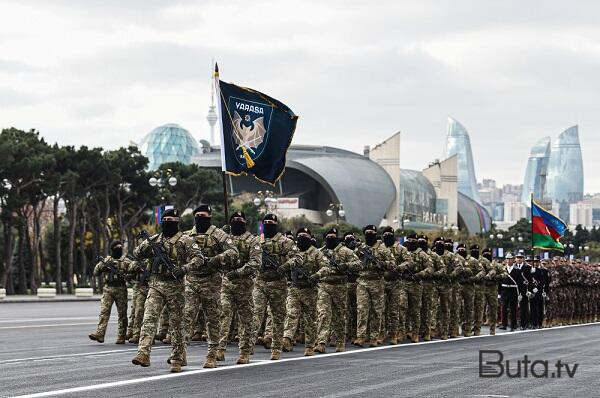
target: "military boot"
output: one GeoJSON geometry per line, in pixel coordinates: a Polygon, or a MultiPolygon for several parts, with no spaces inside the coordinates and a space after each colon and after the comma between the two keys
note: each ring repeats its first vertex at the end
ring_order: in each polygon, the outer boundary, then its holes
{"type": "Polygon", "coordinates": [[[200,332],[196,332],[191,338],[191,341],[202,341],[202,334],[200,332]]]}
{"type": "Polygon", "coordinates": [[[167,334],[165,338],[162,341],[163,344],[171,344],[171,338],[170,334],[167,334]]]}
{"type": "Polygon", "coordinates": [[[474,329],[473,335],[475,336],[479,336],[481,334],[480,331],[481,330],[476,329],[475,331],[474,329]]]}
{"type": "Polygon", "coordinates": [[[426,332],[423,337],[423,341],[431,341],[431,337],[430,333],[426,332]]]}
{"type": "Polygon", "coordinates": [[[336,342],[334,340],[330,340],[329,345],[329,346],[333,348],[334,347],[336,347],[336,342]]]}
{"type": "Polygon", "coordinates": [[[326,351],[326,345],[323,343],[319,343],[314,349],[314,351],[318,353],[323,353],[323,355],[326,351]]]}
{"type": "Polygon", "coordinates": [[[398,344],[398,337],[397,333],[390,333],[389,339],[389,343],[390,345],[394,345],[398,344]]]}
{"type": "Polygon", "coordinates": [[[125,339],[128,340],[132,339],[133,335],[133,331],[130,329],[129,329],[126,334],[125,339]]]}
{"type": "Polygon", "coordinates": [[[378,339],[374,338],[376,339],[370,339],[369,343],[369,347],[377,347],[378,345],[378,339]]]}
{"type": "Polygon", "coordinates": [[[224,361],[225,359],[225,350],[221,349],[219,349],[218,351],[217,349],[216,360],[219,361],[224,361]]]}
{"type": "Polygon", "coordinates": [[[272,347],[272,338],[270,337],[265,337],[263,343],[264,348],[267,349],[271,349],[272,347]]]}
{"type": "Polygon", "coordinates": [[[357,337],[354,341],[354,345],[359,347],[363,347],[366,342],[366,338],[362,337],[357,337]]]}
{"type": "Polygon", "coordinates": [[[496,333],[495,323],[494,325],[490,327],[490,335],[495,335],[496,333]]]}
{"type": "Polygon", "coordinates": [[[172,361],[170,368],[170,372],[173,373],[178,373],[182,371],[182,365],[177,361],[172,361]]]}
{"type": "Polygon", "coordinates": [[[418,343],[419,341],[419,335],[415,333],[413,335],[412,333],[411,341],[414,343],[418,343]]]}
{"type": "Polygon", "coordinates": [[[138,353],[132,360],[133,365],[139,365],[143,367],[149,367],[150,365],[150,356],[142,353],[138,353]]]}
{"type": "Polygon", "coordinates": [[[257,336],[256,343],[254,344],[259,345],[263,345],[264,343],[264,337],[260,336],[258,338],[257,336]]]}
{"type": "Polygon", "coordinates": [[[381,331],[377,339],[377,343],[378,345],[382,345],[385,340],[385,334],[382,332],[381,331]]]}
{"type": "Polygon", "coordinates": [[[209,353],[206,358],[206,360],[203,366],[203,368],[215,368],[217,367],[216,358],[215,354],[213,354],[209,353]]]}
{"type": "Polygon", "coordinates": [[[246,353],[241,353],[237,361],[236,360],[236,364],[247,364],[250,362],[249,355],[246,353]]]}
{"type": "Polygon", "coordinates": [[[122,337],[118,337],[116,341],[115,340],[115,344],[125,344],[125,338],[122,337]]]}
{"type": "Polygon", "coordinates": [[[272,351],[272,353],[270,359],[271,360],[279,360],[281,357],[281,352],[279,351],[272,351]]]}
{"type": "Polygon", "coordinates": [[[315,352],[313,348],[311,347],[306,347],[304,351],[304,356],[314,356],[315,354],[315,352]]]}
{"type": "Polygon", "coordinates": [[[466,337],[471,337],[471,332],[469,331],[465,331],[467,330],[463,331],[463,336],[466,337]]]}
{"type": "Polygon", "coordinates": [[[166,338],[166,333],[157,333],[154,338],[156,340],[162,341],[162,340],[166,338]]]}
{"type": "Polygon", "coordinates": [[[139,342],[139,336],[133,336],[130,340],[129,338],[129,343],[134,344],[138,344],[139,342]]]}
{"type": "Polygon", "coordinates": [[[345,350],[345,344],[342,342],[340,342],[336,344],[336,348],[335,352],[344,352],[345,350]]]}
{"type": "Polygon", "coordinates": [[[91,340],[96,341],[100,343],[103,343],[104,341],[104,336],[100,336],[98,333],[94,332],[94,333],[89,334],[89,336],[88,336],[91,340]]]}
{"type": "Polygon", "coordinates": [[[448,339],[448,335],[444,332],[440,334],[440,339],[442,340],[446,340],[448,339]]]}
{"type": "Polygon", "coordinates": [[[406,338],[406,334],[403,332],[399,332],[397,337],[398,343],[403,343],[406,338]]]}
{"type": "Polygon", "coordinates": [[[284,337],[283,340],[282,345],[283,343],[283,351],[285,352],[289,352],[293,351],[293,347],[292,340],[288,337],[284,337]]]}

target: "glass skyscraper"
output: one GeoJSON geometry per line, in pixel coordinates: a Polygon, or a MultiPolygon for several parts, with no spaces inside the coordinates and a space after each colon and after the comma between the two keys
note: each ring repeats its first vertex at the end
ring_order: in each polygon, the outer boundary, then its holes
{"type": "Polygon", "coordinates": [[[583,199],[583,164],[578,132],[578,126],[575,125],[562,132],[552,143],[548,165],[546,191],[548,199],[552,199],[554,212],[558,209],[558,216],[564,220],[568,220],[569,212],[569,204],[578,202],[583,199]]]}
{"type": "Polygon", "coordinates": [[[477,182],[475,174],[473,158],[469,135],[465,127],[457,121],[449,117],[447,129],[447,141],[445,155],[445,159],[456,154],[458,157],[458,191],[469,198],[480,204],[482,203],[479,196],[477,186],[477,182]]]}
{"type": "Polygon", "coordinates": [[[540,200],[544,196],[545,180],[547,173],[548,162],[551,154],[551,142],[550,137],[544,137],[537,142],[531,149],[526,169],[521,201],[528,206],[530,206],[530,196],[533,192],[534,199],[540,200]]]}
{"type": "Polygon", "coordinates": [[[167,124],[154,129],[141,140],[138,146],[142,154],[149,158],[148,170],[156,170],[161,164],[169,162],[180,162],[186,164],[191,163],[192,158],[198,156],[201,152],[199,145],[189,132],[177,124],[167,124]]]}

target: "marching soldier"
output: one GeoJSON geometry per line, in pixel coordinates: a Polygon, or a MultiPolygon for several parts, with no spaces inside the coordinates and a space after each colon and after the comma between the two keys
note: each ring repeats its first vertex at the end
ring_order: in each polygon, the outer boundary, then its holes
{"type": "Polygon", "coordinates": [[[423,276],[421,278],[422,291],[420,335],[423,336],[424,341],[431,341],[432,312],[435,286],[434,283],[434,267],[432,259],[430,257],[430,253],[428,245],[428,238],[424,235],[419,235],[417,241],[420,249],[429,259],[428,264],[429,262],[430,267],[424,270],[428,272],[423,272],[423,276]]]}
{"type": "Polygon", "coordinates": [[[409,316],[406,322],[407,328],[410,332],[410,337],[413,343],[419,342],[419,332],[421,320],[422,285],[421,280],[425,277],[432,275],[433,269],[431,261],[425,252],[419,247],[416,234],[411,234],[407,236],[406,245],[408,252],[408,258],[402,263],[395,268],[396,272],[400,273],[405,281],[407,287],[408,309],[409,316]]]}
{"type": "MultiPolygon", "coordinates": [[[[356,326],[357,328],[357,307],[356,294],[358,273],[360,266],[356,269],[349,268],[347,271],[348,279],[348,297],[347,302],[346,325],[346,334],[350,342],[354,343],[354,342],[357,337],[356,326]]],[[[343,235],[342,244],[349,249],[354,252],[357,246],[357,241],[353,233],[349,232],[343,235]]]]}
{"type": "Polygon", "coordinates": [[[113,302],[116,304],[118,315],[118,330],[116,344],[124,344],[125,340],[128,320],[127,319],[127,294],[126,275],[129,270],[129,265],[130,261],[123,255],[123,247],[121,241],[113,241],[110,246],[111,255],[106,258],[101,260],[95,267],[93,272],[94,276],[103,276],[104,280],[103,294],[101,299],[99,321],[96,332],[89,334],[89,338],[103,344],[113,302]]]}
{"type": "Polygon", "coordinates": [[[247,364],[252,350],[252,328],[253,300],[252,296],[254,284],[253,278],[262,262],[262,253],[259,238],[246,230],[246,215],[242,212],[236,212],[230,218],[231,238],[239,253],[239,260],[226,268],[228,272],[224,276],[221,291],[221,304],[222,308],[220,320],[220,335],[219,348],[216,360],[223,361],[233,316],[236,312],[239,334],[239,357],[236,364],[247,364]]]}
{"type": "Polygon", "coordinates": [[[462,331],[464,337],[470,337],[473,323],[474,288],[473,280],[475,268],[470,265],[467,259],[468,255],[466,246],[462,243],[458,245],[456,250],[462,261],[460,266],[455,269],[460,285],[460,300],[462,305],[462,309],[461,313],[462,317],[462,331]]]}
{"type": "Polygon", "coordinates": [[[438,300],[434,302],[431,313],[440,315],[436,317],[437,322],[436,329],[438,334],[442,340],[448,339],[448,332],[451,302],[451,297],[452,287],[450,283],[450,277],[448,273],[448,268],[444,256],[446,249],[444,239],[440,237],[434,241],[432,249],[429,254],[432,261],[433,270],[434,286],[438,300]]]}
{"type": "Polygon", "coordinates": [[[493,259],[492,251],[489,247],[483,250],[480,263],[485,272],[485,276],[483,278],[483,293],[482,295],[483,303],[482,307],[484,312],[487,304],[488,311],[488,319],[490,326],[490,335],[495,335],[496,331],[498,304],[498,284],[501,279],[505,277],[504,273],[505,269],[493,259]]]}
{"type": "Polygon", "coordinates": [[[468,264],[472,269],[474,274],[473,281],[473,316],[474,324],[473,333],[475,336],[479,336],[481,332],[481,327],[485,310],[485,284],[484,279],[487,273],[486,269],[482,266],[480,258],[480,249],[479,245],[475,244],[470,246],[470,254],[467,259],[468,264]]]}
{"type": "MultiPolygon", "coordinates": [[[[137,260],[143,260],[147,259],[152,261],[150,272],[149,291],[145,305],[144,314],[137,354],[132,360],[133,364],[145,367],[150,366],[150,352],[162,308],[166,305],[169,310],[169,321],[172,334],[172,352],[168,361],[171,366],[171,372],[181,372],[181,367],[187,364],[185,353],[185,344],[182,334],[182,319],[184,304],[184,274],[190,270],[204,265],[204,259],[198,246],[193,244],[189,238],[179,231],[179,214],[177,210],[171,209],[164,212],[161,218],[161,233],[144,240],[135,248],[134,255],[137,260]]],[[[142,261],[136,261],[138,268],[147,265],[142,261]]]]}
{"type": "MultiPolygon", "coordinates": [[[[294,335],[302,318],[304,322],[304,332],[305,356],[313,356],[316,337],[317,305],[317,278],[314,274],[323,267],[328,265],[328,261],[321,252],[312,243],[312,236],[309,228],[300,228],[296,234],[296,244],[303,257],[302,265],[285,263],[280,267],[280,271],[290,275],[291,284],[288,290],[286,302],[286,315],[284,327],[283,350],[287,352],[292,351],[294,335]]],[[[318,352],[325,352],[324,346],[318,352]]]]}
{"type": "Polygon", "coordinates": [[[324,234],[325,246],[321,249],[325,257],[330,261],[315,274],[319,280],[317,304],[318,322],[316,351],[324,354],[326,344],[330,336],[334,336],[336,340],[336,353],[345,351],[346,322],[348,287],[348,271],[357,271],[360,266],[360,261],[353,251],[340,242],[336,229],[332,228],[324,234]]]}
{"type": "Polygon", "coordinates": [[[368,341],[371,347],[376,347],[383,313],[384,287],[384,283],[383,276],[385,271],[391,269],[394,265],[394,259],[391,253],[380,240],[377,239],[377,228],[373,225],[369,225],[363,228],[363,232],[365,236],[365,242],[359,245],[356,252],[362,264],[357,281],[357,288],[356,292],[357,300],[357,338],[354,344],[361,347],[368,341]]]}
{"type": "MultiPolygon", "coordinates": [[[[403,341],[406,337],[406,315],[408,302],[405,282],[400,275],[392,270],[389,270],[384,273],[385,287],[385,318],[382,322],[382,331],[388,330],[389,344],[394,345],[403,341]]],[[[394,265],[396,266],[401,264],[408,260],[408,250],[398,242],[396,242],[393,227],[387,227],[383,230],[382,239],[386,247],[391,251],[394,258],[394,265]]]]}
{"type": "Polygon", "coordinates": [[[206,204],[201,204],[194,211],[195,226],[185,233],[194,243],[204,255],[206,262],[205,266],[191,270],[186,276],[184,322],[186,343],[191,336],[197,317],[200,304],[202,308],[207,330],[208,348],[204,368],[215,368],[220,335],[219,334],[219,320],[221,309],[220,296],[222,281],[220,272],[226,264],[231,264],[237,262],[239,254],[237,248],[227,233],[211,223],[211,207],[206,204]]]}
{"type": "Polygon", "coordinates": [[[444,241],[445,251],[442,258],[446,267],[449,280],[450,291],[449,316],[448,329],[443,332],[451,338],[455,338],[459,336],[459,330],[461,303],[461,286],[458,279],[459,271],[462,270],[462,257],[455,253],[454,252],[454,244],[451,238],[446,238],[444,241]]]}
{"type": "Polygon", "coordinates": [[[277,231],[278,219],[276,215],[270,213],[263,216],[263,228],[264,238],[261,243],[262,249],[262,263],[256,278],[253,294],[254,307],[253,316],[253,343],[256,342],[257,334],[262,322],[263,315],[268,305],[272,318],[272,348],[271,360],[279,360],[281,355],[285,316],[285,307],[287,291],[287,286],[284,270],[278,269],[286,263],[291,267],[297,267],[302,265],[303,257],[293,241],[287,238],[277,231]]]}
{"type": "Polygon", "coordinates": [[[133,318],[132,333],[132,337],[128,342],[135,344],[139,343],[140,332],[142,324],[145,304],[149,289],[148,281],[150,275],[149,270],[150,266],[138,267],[133,261],[130,266],[130,272],[134,274],[137,286],[137,294],[134,295],[133,300],[135,301],[133,318]],[[134,270],[138,270],[138,272],[134,272],[134,270]]]}

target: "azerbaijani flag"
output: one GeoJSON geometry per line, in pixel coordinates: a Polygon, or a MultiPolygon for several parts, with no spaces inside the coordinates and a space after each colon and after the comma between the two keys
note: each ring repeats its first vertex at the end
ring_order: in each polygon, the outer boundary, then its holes
{"type": "Polygon", "coordinates": [[[564,251],[564,246],[558,241],[564,234],[567,226],[564,222],[541,207],[532,200],[531,202],[532,220],[532,244],[533,248],[542,249],[557,250],[564,251]]]}

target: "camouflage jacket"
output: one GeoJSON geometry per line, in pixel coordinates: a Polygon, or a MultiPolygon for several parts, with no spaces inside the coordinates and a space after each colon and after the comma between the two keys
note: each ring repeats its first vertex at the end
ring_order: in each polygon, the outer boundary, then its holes
{"type": "Polygon", "coordinates": [[[154,264],[154,256],[149,240],[143,240],[134,250],[134,257],[138,260],[133,270],[137,271],[137,268],[150,266],[150,281],[154,278],[167,279],[171,279],[175,278],[181,281],[184,273],[195,271],[205,266],[203,255],[198,245],[188,236],[181,232],[180,232],[169,238],[165,237],[162,233],[150,237],[150,240],[162,246],[169,257],[173,265],[173,269],[169,270],[167,266],[158,263],[154,264]],[[141,261],[146,259],[151,260],[147,262],[141,261]]]}
{"type": "Polygon", "coordinates": [[[288,275],[293,287],[304,288],[314,287],[311,283],[308,278],[324,267],[328,267],[330,263],[320,250],[313,246],[311,246],[305,251],[300,253],[302,254],[303,260],[301,264],[287,262],[281,265],[281,272],[284,272],[288,275]]]}
{"type": "Polygon", "coordinates": [[[504,278],[506,271],[504,267],[496,261],[494,260],[491,261],[484,257],[480,257],[480,264],[483,268],[484,272],[483,281],[487,284],[496,283],[504,278]]]}
{"type": "Polygon", "coordinates": [[[233,270],[237,270],[240,277],[245,278],[253,277],[256,273],[262,262],[262,252],[259,238],[247,231],[238,236],[231,234],[231,239],[239,254],[238,259],[234,262],[225,265],[225,270],[229,271],[233,270]]]}
{"type": "Polygon", "coordinates": [[[265,281],[273,281],[285,279],[284,272],[278,272],[278,268],[286,263],[290,266],[302,266],[303,260],[303,255],[292,240],[286,237],[279,232],[271,238],[262,238],[261,243],[262,254],[261,265],[259,268],[259,272],[257,277],[265,281]]]}
{"type": "Polygon", "coordinates": [[[341,242],[332,250],[325,247],[321,248],[323,255],[329,260],[327,266],[323,267],[316,272],[316,275],[321,282],[336,284],[344,284],[348,282],[348,272],[358,272],[361,264],[359,259],[353,251],[345,246],[341,242]]]}
{"type": "Polygon", "coordinates": [[[430,257],[420,248],[418,248],[410,253],[409,251],[407,260],[396,267],[397,272],[404,275],[407,275],[407,280],[417,282],[426,279],[431,279],[433,276],[433,266],[430,257]]]}
{"type": "Polygon", "coordinates": [[[130,262],[128,271],[132,276],[134,283],[140,286],[148,286],[149,279],[150,275],[151,264],[149,259],[142,260],[135,260],[130,262]],[[142,262],[142,266],[138,264],[138,261],[142,262]]]}
{"type": "Polygon", "coordinates": [[[395,281],[400,279],[401,275],[394,271],[393,268],[398,265],[399,265],[408,260],[409,256],[409,253],[405,246],[401,245],[401,244],[397,242],[389,248],[388,248],[391,252],[394,258],[394,267],[390,270],[386,271],[384,274],[384,279],[387,281],[395,281]]]}
{"type": "Polygon", "coordinates": [[[460,258],[456,253],[449,251],[445,251],[441,257],[446,267],[446,271],[451,284],[457,283],[457,274],[456,269],[462,266],[462,257],[460,258]]]}
{"type": "Polygon", "coordinates": [[[460,254],[454,253],[455,259],[456,260],[454,269],[452,272],[453,277],[455,277],[459,283],[470,283],[471,278],[474,276],[473,270],[467,263],[467,259],[461,256],[460,254]]]}
{"type": "Polygon", "coordinates": [[[198,233],[195,226],[190,230],[185,232],[186,236],[193,240],[202,252],[207,262],[204,267],[194,269],[190,271],[191,276],[204,277],[217,272],[221,271],[226,264],[234,264],[237,262],[239,255],[237,248],[228,234],[214,225],[211,225],[205,233],[198,233]],[[216,258],[217,266],[209,266],[208,261],[216,261],[212,258],[216,258]]]}
{"type": "Polygon", "coordinates": [[[94,276],[102,276],[104,285],[111,287],[126,287],[127,283],[127,278],[130,268],[131,261],[126,256],[122,256],[120,259],[116,259],[108,255],[104,260],[97,263],[93,271],[94,276]]]}
{"type": "Polygon", "coordinates": [[[430,250],[428,254],[431,260],[433,271],[432,275],[432,279],[438,282],[445,283],[450,283],[450,278],[448,274],[448,270],[445,262],[442,256],[438,254],[434,251],[430,250]]]}
{"type": "Polygon", "coordinates": [[[486,271],[481,262],[481,258],[476,258],[470,255],[468,255],[466,259],[466,265],[470,268],[473,275],[470,280],[470,282],[477,283],[479,284],[483,282],[486,275],[486,271]]]}
{"type": "Polygon", "coordinates": [[[359,274],[359,278],[368,279],[378,279],[383,278],[383,275],[386,270],[391,270],[395,263],[394,257],[389,249],[384,245],[382,241],[378,240],[373,246],[369,246],[364,243],[360,244],[355,251],[361,263],[359,274]],[[375,257],[376,262],[368,260],[369,254],[375,257]]]}

